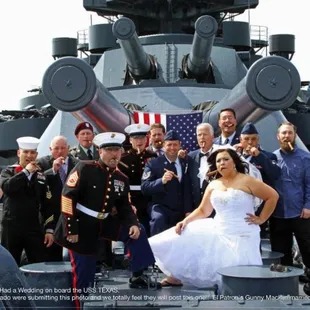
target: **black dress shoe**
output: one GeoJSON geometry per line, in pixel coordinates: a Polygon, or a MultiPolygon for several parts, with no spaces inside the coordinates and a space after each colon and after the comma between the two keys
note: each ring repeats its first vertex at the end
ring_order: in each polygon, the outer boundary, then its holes
{"type": "Polygon", "coordinates": [[[146,275],[142,275],[138,277],[131,277],[129,281],[129,287],[132,288],[144,289],[148,289],[148,283],[150,282],[150,288],[153,289],[159,289],[161,288],[161,284],[158,282],[154,283],[154,281],[151,281],[151,279],[146,275]]]}
{"type": "Polygon", "coordinates": [[[306,283],[303,288],[304,293],[309,296],[310,296],[310,283],[306,283]]]}
{"type": "Polygon", "coordinates": [[[303,283],[309,283],[310,281],[310,277],[309,279],[308,275],[304,274],[299,276],[299,281],[303,283]]]}

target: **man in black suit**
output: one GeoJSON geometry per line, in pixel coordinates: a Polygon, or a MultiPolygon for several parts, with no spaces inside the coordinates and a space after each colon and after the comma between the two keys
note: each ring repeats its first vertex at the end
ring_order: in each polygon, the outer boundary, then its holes
{"type": "Polygon", "coordinates": [[[214,133],[213,127],[208,123],[200,123],[196,129],[197,141],[200,148],[188,154],[189,172],[190,177],[192,185],[193,197],[194,208],[197,208],[200,204],[205,190],[209,182],[206,177],[206,173],[208,170],[208,165],[207,160],[213,149],[213,145],[214,133]]]}
{"type": "Polygon", "coordinates": [[[74,157],[79,159],[82,160],[97,160],[99,159],[99,155],[98,151],[94,145],[93,144],[94,134],[94,130],[92,125],[88,122],[81,122],[83,123],[79,123],[75,129],[74,133],[79,143],[78,145],[70,149],[69,153],[74,157]]]}
{"type": "MultiPolygon", "coordinates": [[[[68,154],[69,148],[66,137],[61,136],[57,136],[52,139],[50,146],[51,155],[49,155],[42,157],[37,160],[38,165],[40,166],[46,177],[52,194],[52,203],[54,210],[55,222],[57,223],[59,217],[61,212],[61,194],[64,183],[67,177],[78,161],[78,160],[69,155],[68,154]]],[[[62,247],[54,243],[51,247],[47,248],[47,255],[48,261],[62,261],[63,259],[62,247]]]]}
{"type": "Polygon", "coordinates": [[[218,119],[218,126],[219,126],[221,130],[221,134],[219,137],[215,138],[213,142],[214,144],[223,145],[229,144],[232,145],[239,143],[239,135],[236,131],[237,122],[236,117],[236,113],[234,110],[230,108],[225,108],[227,109],[223,109],[219,112],[218,119]]]}

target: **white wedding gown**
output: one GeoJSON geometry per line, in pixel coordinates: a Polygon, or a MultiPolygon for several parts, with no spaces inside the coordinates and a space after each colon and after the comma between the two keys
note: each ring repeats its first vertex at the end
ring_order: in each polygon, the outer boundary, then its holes
{"type": "Polygon", "coordinates": [[[221,288],[220,281],[221,278],[217,271],[220,267],[243,265],[261,265],[262,261],[259,247],[260,243],[260,229],[258,225],[250,225],[245,221],[246,213],[254,214],[254,197],[246,192],[236,189],[228,189],[227,191],[213,190],[210,197],[212,205],[216,211],[216,215],[214,219],[200,219],[189,223],[180,235],[176,234],[174,227],[150,238],[148,238],[156,260],[156,265],[167,275],[171,275],[180,280],[185,284],[189,284],[200,288],[212,286],[217,283],[221,288]]]}

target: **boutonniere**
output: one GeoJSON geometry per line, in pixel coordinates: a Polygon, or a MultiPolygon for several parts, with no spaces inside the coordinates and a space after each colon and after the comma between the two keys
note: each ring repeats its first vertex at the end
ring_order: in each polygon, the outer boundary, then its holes
{"type": "Polygon", "coordinates": [[[23,169],[23,167],[19,165],[20,166],[15,167],[15,173],[18,173],[22,171],[23,169]]]}

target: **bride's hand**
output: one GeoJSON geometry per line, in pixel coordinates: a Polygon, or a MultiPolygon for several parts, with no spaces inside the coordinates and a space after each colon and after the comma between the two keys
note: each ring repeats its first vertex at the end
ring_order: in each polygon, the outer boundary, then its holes
{"type": "Polygon", "coordinates": [[[183,230],[184,230],[187,224],[185,220],[182,221],[176,224],[175,228],[175,232],[180,235],[182,231],[183,230]]]}
{"type": "Polygon", "coordinates": [[[260,225],[264,223],[264,222],[260,217],[253,214],[247,213],[247,218],[246,216],[245,221],[249,223],[249,225],[260,225]]]}

